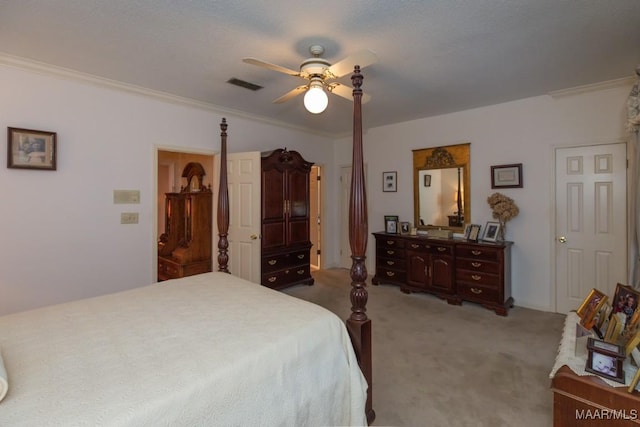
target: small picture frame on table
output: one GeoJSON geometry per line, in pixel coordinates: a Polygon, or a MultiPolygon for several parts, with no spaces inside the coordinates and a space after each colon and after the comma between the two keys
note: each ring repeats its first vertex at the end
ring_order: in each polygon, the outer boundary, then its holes
{"type": "Polygon", "coordinates": [[[588,357],[585,368],[586,371],[620,383],[625,383],[623,367],[623,362],[626,357],[624,350],[620,345],[599,340],[590,337],[587,342],[588,357]]]}
{"type": "Polygon", "coordinates": [[[617,283],[612,303],[612,310],[610,314],[610,317],[618,313],[623,313],[625,317],[625,321],[621,328],[625,330],[633,329],[638,321],[638,301],[640,298],[640,292],[630,286],[617,283]]]}
{"type": "Polygon", "coordinates": [[[385,215],[384,217],[385,231],[386,233],[393,234],[398,234],[398,227],[399,217],[396,215],[385,215]]]}
{"type": "Polygon", "coordinates": [[[485,226],[485,231],[483,239],[484,241],[495,242],[497,241],[500,229],[501,226],[499,222],[488,221],[485,226]]]}
{"type": "Polygon", "coordinates": [[[481,226],[477,224],[469,224],[468,227],[468,232],[466,228],[465,229],[465,237],[468,241],[477,242],[480,234],[481,226]]]}
{"type": "Polygon", "coordinates": [[[607,296],[602,292],[594,288],[593,288],[581,304],[577,311],[577,313],[580,318],[580,324],[589,330],[593,328],[596,320],[596,316],[600,311],[600,310],[607,300],[607,296]]]}
{"type": "Polygon", "coordinates": [[[8,138],[7,167],[17,169],[48,170],[56,170],[56,144],[57,134],[54,132],[8,127],[8,138]]]}
{"type": "Polygon", "coordinates": [[[383,192],[397,192],[397,171],[388,171],[383,173],[383,192]]]}
{"type": "Polygon", "coordinates": [[[408,222],[403,222],[405,221],[401,222],[400,223],[400,233],[403,234],[409,234],[410,230],[410,223],[408,222]]]}

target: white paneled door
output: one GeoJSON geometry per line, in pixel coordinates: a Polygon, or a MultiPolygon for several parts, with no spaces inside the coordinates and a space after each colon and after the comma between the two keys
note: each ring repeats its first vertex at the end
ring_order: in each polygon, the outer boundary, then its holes
{"type": "MultiPolygon", "coordinates": [[[[229,201],[229,208],[230,212],[228,238],[229,242],[229,271],[233,274],[255,283],[260,283],[261,266],[260,262],[261,246],[260,234],[261,224],[261,208],[260,204],[261,192],[261,158],[259,152],[246,152],[242,153],[228,153],[227,157],[229,201]]],[[[214,246],[214,271],[217,271],[217,246],[214,246]]],[[[214,202],[217,210],[217,184],[214,190],[214,202]]],[[[220,155],[216,159],[216,170],[219,170],[220,155]]],[[[217,227],[214,231],[214,242],[217,242],[217,227]]]]}
{"type": "Polygon", "coordinates": [[[562,314],[577,309],[590,290],[595,288],[612,297],[617,283],[625,283],[627,275],[627,164],[625,143],[619,143],[555,149],[556,190],[556,228],[555,238],[556,272],[556,311],[562,314]]]}

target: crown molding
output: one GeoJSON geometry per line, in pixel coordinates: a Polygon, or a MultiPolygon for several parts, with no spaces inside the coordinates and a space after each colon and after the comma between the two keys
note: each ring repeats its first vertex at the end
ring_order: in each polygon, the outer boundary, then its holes
{"type": "Polygon", "coordinates": [[[576,95],[588,92],[610,89],[620,87],[629,87],[635,82],[636,78],[631,76],[629,77],[622,78],[591,84],[585,85],[549,92],[549,95],[554,98],[558,98],[576,95]]]}
{"type": "Polygon", "coordinates": [[[0,65],[8,66],[42,74],[84,83],[100,87],[148,97],[165,102],[202,109],[220,114],[224,116],[232,116],[297,131],[329,138],[333,140],[337,136],[282,122],[228,108],[222,106],[147,88],[78,71],[12,55],[0,52],[0,65]]]}

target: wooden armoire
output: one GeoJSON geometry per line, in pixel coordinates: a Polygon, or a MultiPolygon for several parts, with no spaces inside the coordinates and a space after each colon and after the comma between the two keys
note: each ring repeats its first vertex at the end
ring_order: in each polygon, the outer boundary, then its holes
{"type": "Polygon", "coordinates": [[[299,284],[312,285],[314,281],[310,271],[310,250],[312,245],[310,241],[310,193],[309,180],[312,163],[307,161],[296,151],[289,151],[285,148],[276,150],[261,159],[262,240],[262,271],[261,284],[274,289],[280,289],[299,284]]]}
{"type": "Polygon", "coordinates": [[[158,244],[158,281],[183,277],[212,271],[212,193],[210,185],[205,187],[202,182],[205,172],[201,164],[192,161],[186,165],[181,176],[187,179],[187,184],[177,193],[165,193],[165,231],[160,237],[158,244]]]}

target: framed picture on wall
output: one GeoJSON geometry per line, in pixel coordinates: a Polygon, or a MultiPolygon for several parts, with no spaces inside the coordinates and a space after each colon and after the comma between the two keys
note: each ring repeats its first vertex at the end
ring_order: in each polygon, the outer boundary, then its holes
{"type": "Polygon", "coordinates": [[[54,132],[8,127],[8,136],[7,167],[10,168],[42,170],[56,170],[56,138],[57,134],[54,132]]]}
{"type": "Polygon", "coordinates": [[[383,172],[383,192],[397,192],[397,171],[389,171],[387,172],[383,172]]]}
{"type": "Polygon", "coordinates": [[[512,164],[491,166],[491,189],[500,188],[523,188],[522,171],[522,163],[517,164],[512,164]]]}

